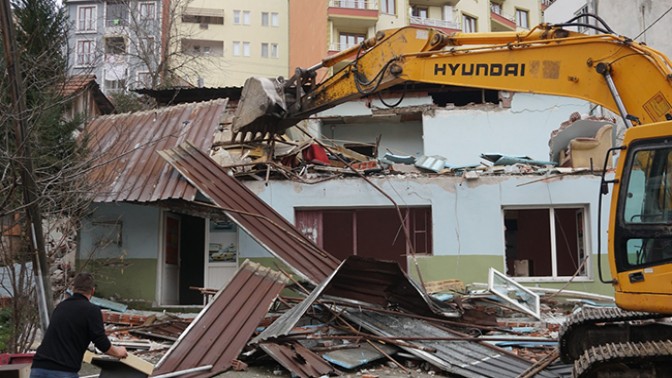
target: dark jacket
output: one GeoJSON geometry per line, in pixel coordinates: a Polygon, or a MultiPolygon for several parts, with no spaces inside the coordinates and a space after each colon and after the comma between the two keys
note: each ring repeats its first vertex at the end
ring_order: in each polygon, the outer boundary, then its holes
{"type": "Polygon", "coordinates": [[[61,302],[55,309],[52,315],[49,326],[41,344],[38,348],[33,359],[32,367],[53,370],[76,372],[80,369],[83,356],[90,342],[93,342],[98,349],[105,352],[112,346],[106,335],[100,309],[94,305],[83,295],[76,292],[73,296],[61,302]]]}

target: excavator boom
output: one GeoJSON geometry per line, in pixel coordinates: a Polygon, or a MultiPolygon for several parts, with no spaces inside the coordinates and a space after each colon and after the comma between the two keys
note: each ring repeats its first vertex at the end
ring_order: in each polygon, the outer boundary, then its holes
{"type": "Polygon", "coordinates": [[[233,121],[234,132],[263,132],[280,133],[297,122],[321,111],[351,100],[378,93],[397,84],[417,82],[565,96],[584,99],[603,106],[620,114],[634,124],[662,121],[672,117],[672,66],[667,58],[655,50],[620,36],[612,34],[587,35],[571,32],[543,23],[527,33],[457,33],[447,34],[437,30],[412,26],[379,32],[376,37],[306,70],[298,69],[294,77],[286,82],[264,78],[250,78],[244,87],[241,100],[233,121]],[[318,84],[314,83],[316,69],[334,64],[345,59],[353,59],[344,68],[318,84]],[[278,98],[268,97],[269,88],[278,94],[278,98]]]}

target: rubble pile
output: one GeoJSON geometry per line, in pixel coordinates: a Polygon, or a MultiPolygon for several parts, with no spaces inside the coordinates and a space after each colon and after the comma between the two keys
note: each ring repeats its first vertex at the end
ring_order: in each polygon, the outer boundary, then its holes
{"type": "Polygon", "coordinates": [[[155,365],[153,377],[197,368],[189,377],[207,377],[230,370],[244,370],[250,365],[274,363],[297,377],[317,377],[356,374],[375,376],[378,366],[408,374],[422,370],[438,375],[472,377],[516,377],[520,376],[559,377],[571,375],[571,367],[558,363],[557,340],[559,326],[567,315],[581,306],[614,306],[610,298],[585,293],[544,290],[535,291],[499,278],[498,272],[491,270],[491,283],[465,285],[460,280],[429,281],[422,287],[407,276],[396,263],[353,256],[349,258],[330,276],[317,286],[309,287],[287,274],[246,261],[228,285],[218,292],[195,318],[165,314],[104,311],[104,319],[115,342],[155,365]]]}
{"type": "Polygon", "coordinates": [[[307,183],[313,183],[336,177],[403,174],[408,175],[451,175],[475,178],[481,175],[520,174],[547,174],[552,172],[569,173],[577,169],[557,167],[558,162],[534,160],[526,156],[511,156],[496,154],[481,154],[480,163],[466,166],[454,166],[443,156],[415,156],[394,154],[389,152],[379,154],[379,140],[375,143],[348,143],[321,138],[319,140],[311,137],[291,135],[268,135],[264,138],[250,138],[240,142],[232,141],[231,133],[226,127],[217,132],[210,155],[219,165],[228,169],[238,178],[272,179],[273,178],[294,180],[307,183]]]}

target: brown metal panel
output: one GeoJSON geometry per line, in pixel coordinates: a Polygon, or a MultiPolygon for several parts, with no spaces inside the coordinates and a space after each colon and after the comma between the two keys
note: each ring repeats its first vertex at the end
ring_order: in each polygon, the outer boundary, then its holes
{"type": "Polygon", "coordinates": [[[290,223],[235,178],[228,175],[226,170],[217,164],[205,153],[187,142],[170,150],[159,152],[163,157],[206,196],[218,206],[235,222],[271,253],[280,259],[298,274],[316,284],[321,282],[335,270],[339,263],[337,259],[317,246],[302,234],[290,223]]]}
{"type": "Polygon", "coordinates": [[[295,375],[302,378],[308,378],[326,376],[335,373],[335,369],[326,361],[321,357],[303,346],[297,342],[287,342],[282,344],[272,343],[264,343],[259,345],[265,352],[289,371],[295,375]]]}
{"type": "Polygon", "coordinates": [[[208,377],[228,370],[233,360],[237,358],[258,325],[269,310],[272,303],[289,280],[280,273],[246,260],[232,279],[201,312],[161,360],[155,369],[153,375],[159,375],[201,366],[212,365],[212,369],[206,372],[195,373],[183,376],[192,378],[201,377],[208,377]]]}
{"type": "Polygon", "coordinates": [[[100,117],[92,121],[86,128],[85,135],[89,140],[89,146],[95,166],[89,174],[89,179],[98,185],[95,202],[112,202],[116,201],[145,202],[173,199],[194,200],[197,190],[158,155],[156,151],[173,147],[186,141],[193,143],[199,150],[208,151],[212,144],[213,136],[226,112],[227,99],[220,99],[201,103],[186,104],[148,111],[100,117]]]}

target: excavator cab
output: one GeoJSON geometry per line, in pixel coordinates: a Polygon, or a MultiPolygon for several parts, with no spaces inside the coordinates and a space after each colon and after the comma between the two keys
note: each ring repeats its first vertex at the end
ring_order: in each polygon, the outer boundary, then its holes
{"type": "Polygon", "coordinates": [[[617,185],[613,200],[616,211],[612,213],[613,228],[610,234],[613,261],[612,268],[612,276],[615,280],[616,300],[619,306],[627,310],[663,313],[672,313],[672,235],[672,138],[669,134],[671,123],[664,123],[629,129],[624,143],[627,147],[623,158],[622,167],[617,171],[622,173],[617,185]]]}

